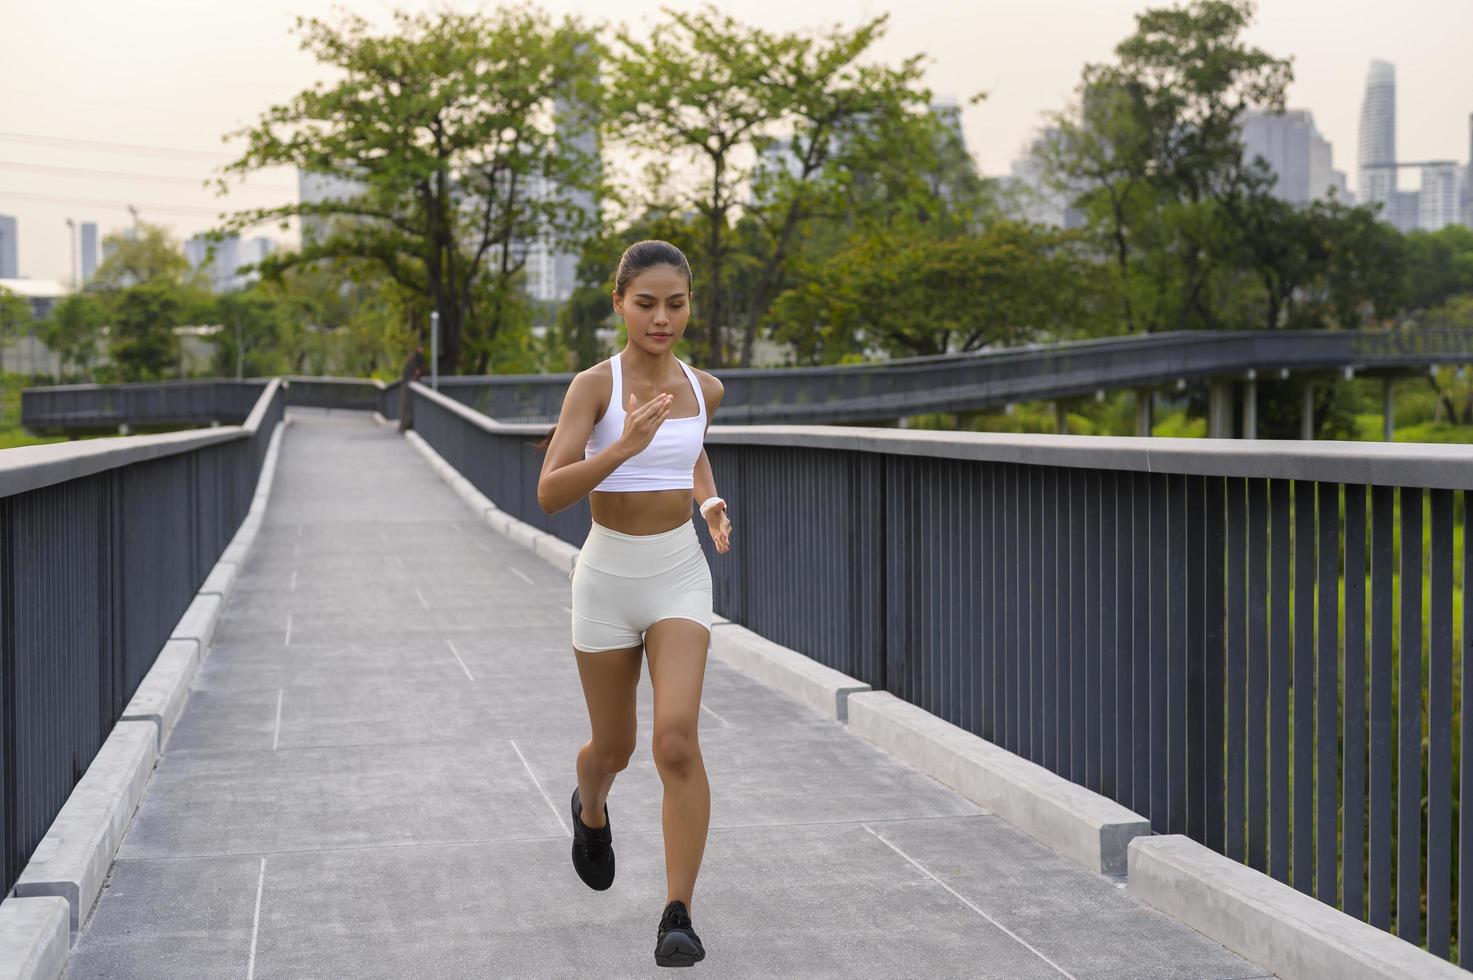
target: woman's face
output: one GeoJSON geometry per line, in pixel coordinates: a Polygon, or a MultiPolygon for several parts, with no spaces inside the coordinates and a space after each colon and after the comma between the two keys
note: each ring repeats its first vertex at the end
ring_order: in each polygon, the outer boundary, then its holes
{"type": "Polygon", "coordinates": [[[613,294],[614,309],[625,321],[630,341],[651,354],[658,355],[670,350],[682,336],[688,322],[691,298],[685,273],[671,265],[658,265],[640,272],[627,285],[623,295],[613,294]]]}

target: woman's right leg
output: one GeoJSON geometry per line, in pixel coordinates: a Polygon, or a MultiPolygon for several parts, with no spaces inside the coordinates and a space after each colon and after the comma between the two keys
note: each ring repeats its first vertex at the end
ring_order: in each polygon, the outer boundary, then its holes
{"type": "Polygon", "coordinates": [[[604,826],[604,805],[616,774],[626,768],[635,746],[636,730],[636,693],[641,671],[643,646],[591,653],[574,650],[589,714],[592,737],[578,752],[576,764],[583,823],[588,827],[595,828],[604,826]]]}

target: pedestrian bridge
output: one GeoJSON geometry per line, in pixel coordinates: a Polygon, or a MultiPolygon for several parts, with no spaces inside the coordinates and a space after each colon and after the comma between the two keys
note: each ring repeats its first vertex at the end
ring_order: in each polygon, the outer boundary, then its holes
{"type": "MultiPolygon", "coordinates": [[[[700,715],[713,818],[693,911],[716,975],[1051,977],[1453,976],[1472,880],[1460,863],[1473,828],[1453,805],[1471,770],[1452,736],[1469,642],[1467,523],[1473,456],[1468,447],[1002,436],[786,426],[714,426],[707,447],[738,532],[732,554],[711,557],[719,613],[700,715]]],[[[0,456],[0,744],[4,780],[0,964],[71,977],[648,975],[663,891],[659,779],[649,758],[649,684],[641,682],[640,747],[610,796],[621,874],[611,892],[590,893],[570,870],[563,806],[587,723],[568,638],[567,557],[589,526],[586,505],[550,518],[535,507],[538,426],[504,424],[416,383],[415,430],[407,439],[366,412],[287,406],[284,385],[270,382],[241,426],[11,450],[0,456]]]]}

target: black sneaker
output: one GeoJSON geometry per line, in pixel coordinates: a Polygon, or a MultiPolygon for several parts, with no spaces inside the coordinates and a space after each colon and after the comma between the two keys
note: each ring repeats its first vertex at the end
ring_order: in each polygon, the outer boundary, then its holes
{"type": "Polygon", "coordinates": [[[702,960],[706,953],[699,938],[693,929],[691,920],[684,902],[676,900],[669,903],[665,909],[659,926],[655,959],[658,966],[667,967],[689,967],[702,960]]]}
{"type": "Polygon", "coordinates": [[[579,789],[575,786],[571,801],[571,809],[573,820],[572,862],[577,873],[582,881],[594,890],[605,890],[610,887],[615,875],[615,861],[611,841],[611,826],[608,819],[607,803],[604,808],[605,826],[598,828],[589,828],[582,822],[579,789]]]}

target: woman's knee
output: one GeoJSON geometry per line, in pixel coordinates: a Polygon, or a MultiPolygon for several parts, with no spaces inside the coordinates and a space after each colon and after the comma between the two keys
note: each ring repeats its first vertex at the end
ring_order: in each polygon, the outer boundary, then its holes
{"type": "Polygon", "coordinates": [[[652,740],[652,754],[657,768],[662,775],[682,776],[689,772],[699,757],[697,735],[694,727],[682,726],[672,726],[655,731],[652,740]]]}
{"type": "Polygon", "coordinates": [[[591,747],[594,760],[600,769],[607,773],[617,773],[627,768],[635,747],[635,742],[632,737],[626,740],[620,740],[611,743],[593,742],[591,747]]]}

